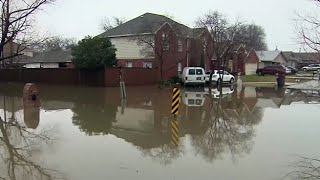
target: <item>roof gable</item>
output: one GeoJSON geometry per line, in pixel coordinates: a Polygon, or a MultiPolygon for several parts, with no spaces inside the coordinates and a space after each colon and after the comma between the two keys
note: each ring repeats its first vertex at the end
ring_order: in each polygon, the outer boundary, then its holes
{"type": "Polygon", "coordinates": [[[245,59],[245,62],[250,63],[259,63],[259,57],[258,57],[256,52],[253,48],[247,55],[245,59]]]}
{"type": "Polygon", "coordinates": [[[271,62],[275,60],[281,53],[281,51],[256,51],[256,53],[260,61],[269,61],[271,62]]]}
{"type": "Polygon", "coordinates": [[[102,37],[107,37],[124,36],[142,34],[154,34],[158,30],[166,23],[168,23],[175,31],[175,32],[186,36],[190,36],[193,34],[192,29],[169,18],[162,15],[154,14],[150,13],[146,13],[122,24],[103,33],[97,36],[102,37]]]}

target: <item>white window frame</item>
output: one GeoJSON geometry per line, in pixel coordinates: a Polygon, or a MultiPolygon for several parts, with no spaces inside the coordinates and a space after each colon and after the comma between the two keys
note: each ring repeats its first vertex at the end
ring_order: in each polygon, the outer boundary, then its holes
{"type": "Polygon", "coordinates": [[[181,72],[182,70],[182,65],[179,61],[178,66],[178,72],[181,72]]]}
{"type": "Polygon", "coordinates": [[[204,36],[203,39],[203,51],[206,52],[207,50],[208,43],[206,38],[204,36]]]}
{"type": "Polygon", "coordinates": [[[132,68],[133,66],[133,62],[131,61],[126,61],[126,67],[128,68],[132,68]]]}
{"type": "Polygon", "coordinates": [[[170,46],[168,41],[167,40],[163,42],[163,50],[165,51],[169,51],[170,50],[170,46]]]}
{"type": "Polygon", "coordinates": [[[153,66],[152,62],[148,61],[144,61],[143,64],[143,68],[147,68],[147,65],[149,69],[153,68],[153,66]]]}
{"type": "Polygon", "coordinates": [[[162,46],[163,50],[164,51],[169,51],[170,49],[170,43],[168,37],[168,35],[164,32],[163,31],[162,38],[162,44],[163,48],[162,46]]]}
{"type": "Polygon", "coordinates": [[[180,38],[178,41],[178,52],[182,52],[183,51],[182,40],[180,38]]]}

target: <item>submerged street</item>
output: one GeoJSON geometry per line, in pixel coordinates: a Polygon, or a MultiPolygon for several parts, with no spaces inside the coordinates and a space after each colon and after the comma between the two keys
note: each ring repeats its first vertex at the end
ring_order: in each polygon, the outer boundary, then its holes
{"type": "Polygon", "coordinates": [[[40,101],[40,106],[29,108],[23,102],[22,94],[23,84],[0,85],[0,115],[1,119],[0,128],[0,160],[0,179],[84,179],[149,179],[232,179],[249,180],[292,179],[288,174],[295,170],[293,166],[299,161],[299,156],[312,158],[317,155],[320,145],[315,138],[320,136],[319,125],[320,100],[318,92],[280,89],[273,87],[245,87],[241,89],[230,87],[222,87],[222,94],[216,89],[212,89],[210,96],[208,89],[186,89],[181,92],[178,122],[178,130],[179,142],[177,146],[172,144],[172,128],[170,123],[173,119],[171,108],[172,89],[161,90],[154,86],[127,87],[127,99],[121,102],[119,88],[96,88],[38,85],[40,101]]]}

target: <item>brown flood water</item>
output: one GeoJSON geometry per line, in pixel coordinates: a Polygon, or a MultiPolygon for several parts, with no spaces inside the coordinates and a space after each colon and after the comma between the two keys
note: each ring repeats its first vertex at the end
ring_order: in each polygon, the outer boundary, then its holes
{"type": "Polygon", "coordinates": [[[283,179],[285,175],[292,171],[295,164],[299,159],[298,155],[308,157],[319,158],[320,143],[318,139],[320,135],[320,98],[314,92],[291,91],[266,87],[248,87],[241,89],[233,89],[229,87],[224,87],[222,97],[215,88],[209,98],[207,90],[191,89],[182,90],[178,121],[179,141],[178,147],[172,144],[171,109],[171,90],[161,90],[155,87],[127,87],[127,100],[121,102],[119,88],[82,88],[39,85],[41,105],[30,105],[23,102],[22,95],[23,85],[15,84],[0,84],[0,155],[0,179],[70,179],[78,180],[131,179],[135,180],[168,179],[192,180],[196,179],[247,180],[264,180],[283,179]]]}

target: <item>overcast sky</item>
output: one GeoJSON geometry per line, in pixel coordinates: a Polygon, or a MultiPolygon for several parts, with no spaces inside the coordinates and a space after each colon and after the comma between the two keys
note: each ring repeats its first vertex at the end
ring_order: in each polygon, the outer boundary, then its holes
{"type": "Polygon", "coordinates": [[[312,0],[228,0],[196,0],[196,1],[182,0],[92,0],[86,1],[82,0],[57,0],[55,4],[44,9],[38,16],[38,25],[42,30],[46,30],[53,34],[80,39],[88,35],[94,36],[101,33],[99,25],[103,17],[123,17],[129,20],[147,12],[173,16],[175,20],[192,27],[194,26],[194,21],[200,16],[210,10],[217,10],[226,15],[231,20],[240,17],[240,19],[249,23],[253,22],[264,27],[267,37],[267,43],[270,50],[274,50],[277,45],[279,50],[290,50],[299,51],[300,47],[297,43],[296,35],[294,31],[294,24],[295,12],[308,12],[315,11],[315,6],[312,0]]]}

